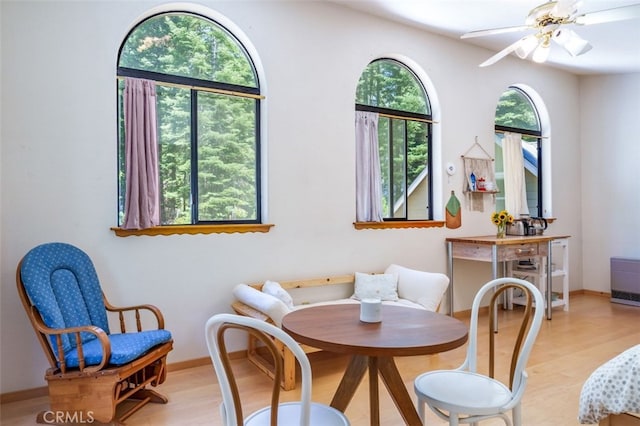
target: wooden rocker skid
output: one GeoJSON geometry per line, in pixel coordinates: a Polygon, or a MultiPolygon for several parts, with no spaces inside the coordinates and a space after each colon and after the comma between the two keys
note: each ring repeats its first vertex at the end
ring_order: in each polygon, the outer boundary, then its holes
{"type": "Polygon", "coordinates": [[[50,410],[39,414],[37,419],[38,423],[51,423],[54,418],[61,419],[65,422],[78,421],[121,424],[129,417],[149,402],[160,403],[167,403],[168,399],[156,391],[145,388],[149,385],[154,386],[163,383],[166,377],[166,355],[172,348],[172,340],[157,347],[142,357],[126,365],[106,368],[95,372],[79,372],[75,373],[68,371],[64,374],[55,369],[49,369],[45,376],[48,383],[50,410]],[[135,404],[116,418],[118,405],[128,400],[136,400],[135,404]]]}

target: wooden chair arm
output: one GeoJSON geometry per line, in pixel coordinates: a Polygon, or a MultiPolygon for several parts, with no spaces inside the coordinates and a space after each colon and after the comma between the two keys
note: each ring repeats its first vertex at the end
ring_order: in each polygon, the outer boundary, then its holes
{"type": "Polygon", "coordinates": [[[111,346],[108,336],[105,331],[96,326],[84,326],[64,328],[51,328],[45,325],[39,314],[33,316],[35,326],[38,331],[48,336],[55,336],[57,350],[50,351],[58,362],[58,366],[63,374],[67,372],[67,369],[62,342],[62,335],[67,334],[75,334],[76,344],[76,349],[78,354],[79,370],[82,372],[91,372],[98,371],[107,365],[111,355],[111,346]],[[95,335],[100,342],[102,350],[102,360],[100,364],[96,366],[85,366],[84,354],[82,347],[82,340],[80,336],[81,332],[87,332],[95,335]]]}
{"type": "Polygon", "coordinates": [[[149,304],[138,305],[123,307],[117,307],[110,304],[104,295],[103,297],[106,310],[110,312],[117,312],[119,317],[120,327],[121,333],[125,333],[126,329],[125,312],[135,311],[136,327],[138,332],[142,331],[142,324],[140,315],[140,311],[149,311],[153,313],[156,319],[158,329],[164,329],[164,319],[162,313],[156,306],[149,304]]]}
{"type": "Polygon", "coordinates": [[[273,324],[273,320],[266,314],[239,301],[236,301],[231,304],[232,309],[239,315],[247,316],[250,317],[273,324]]]}

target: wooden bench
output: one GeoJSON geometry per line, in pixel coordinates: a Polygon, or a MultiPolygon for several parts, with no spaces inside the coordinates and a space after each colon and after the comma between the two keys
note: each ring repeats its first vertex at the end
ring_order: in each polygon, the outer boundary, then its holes
{"type": "MultiPolygon", "coordinates": [[[[434,273],[415,270],[396,265],[390,265],[385,272],[397,275],[397,301],[383,301],[383,303],[397,304],[401,306],[406,306],[410,309],[417,308],[437,311],[441,300],[449,283],[448,277],[441,273],[434,273]]],[[[293,300],[294,310],[302,305],[321,303],[354,303],[351,297],[354,293],[357,273],[319,278],[285,281],[278,282],[293,300]]],[[[252,307],[237,299],[231,306],[237,314],[253,317],[279,326],[279,319],[272,318],[264,312],[255,308],[259,306],[249,299],[254,295],[244,294],[240,292],[236,293],[237,287],[233,293],[247,298],[245,302],[252,303],[252,307]]],[[[273,360],[269,357],[262,356],[262,351],[255,338],[250,336],[247,348],[247,358],[269,376],[273,378],[273,360]]],[[[293,355],[279,342],[275,342],[281,352],[284,364],[284,376],[281,384],[283,389],[288,390],[295,388],[296,367],[293,355]]],[[[241,284],[242,290],[259,294],[262,299],[262,284],[250,284],[253,289],[241,284]]],[[[275,309],[271,315],[284,315],[291,308],[283,306],[277,313],[275,309]]],[[[318,349],[301,344],[306,353],[318,351],[318,349]]]]}
{"type": "MultiPolygon", "coordinates": [[[[285,281],[279,281],[281,286],[295,297],[296,290],[330,286],[334,286],[339,293],[351,295],[353,290],[355,276],[352,274],[329,277],[299,280],[285,281]]],[[[250,335],[248,339],[247,354],[247,358],[261,370],[273,379],[274,375],[274,370],[273,361],[270,356],[263,356],[263,351],[261,351],[256,338],[250,335]]],[[[292,353],[279,341],[275,341],[276,345],[282,356],[284,365],[284,372],[281,385],[283,389],[290,390],[295,388],[296,378],[296,362],[292,353]]],[[[233,310],[240,315],[248,316],[262,320],[273,324],[274,322],[270,317],[256,309],[249,306],[240,301],[236,301],[231,304],[233,310]]],[[[306,345],[301,345],[306,354],[320,350],[306,345]]],[[[263,283],[249,285],[261,291],[263,283]]],[[[302,300],[302,303],[312,303],[317,300],[310,301],[302,300]]]]}

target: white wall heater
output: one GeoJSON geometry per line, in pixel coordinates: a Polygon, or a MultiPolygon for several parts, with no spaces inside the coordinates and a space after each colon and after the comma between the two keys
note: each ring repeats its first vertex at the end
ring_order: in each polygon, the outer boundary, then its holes
{"type": "Polygon", "coordinates": [[[613,257],[610,259],[611,277],[611,302],[631,305],[640,306],[640,259],[627,258],[623,257],[613,257]]]}

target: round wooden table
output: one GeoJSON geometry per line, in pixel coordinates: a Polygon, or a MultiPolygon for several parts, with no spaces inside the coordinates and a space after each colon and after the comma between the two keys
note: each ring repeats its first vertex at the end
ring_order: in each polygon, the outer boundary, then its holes
{"type": "Polygon", "coordinates": [[[331,352],[350,354],[351,359],[331,402],[331,406],[344,412],[352,398],[366,371],[369,370],[370,425],[379,425],[378,375],[379,375],[407,425],[422,425],[416,409],[399,373],[393,357],[433,354],[450,350],[461,346],[467,341],[468,327],[458,320],[448,316],[424,310],[398,306],[383,305],[381,313],[382,321],[378,323],[364,323],[359,320],[360,312],[360,304],[335,304],[317,306],[296,310],[284,316],[281,327],[298,342],[331,352]]]}

